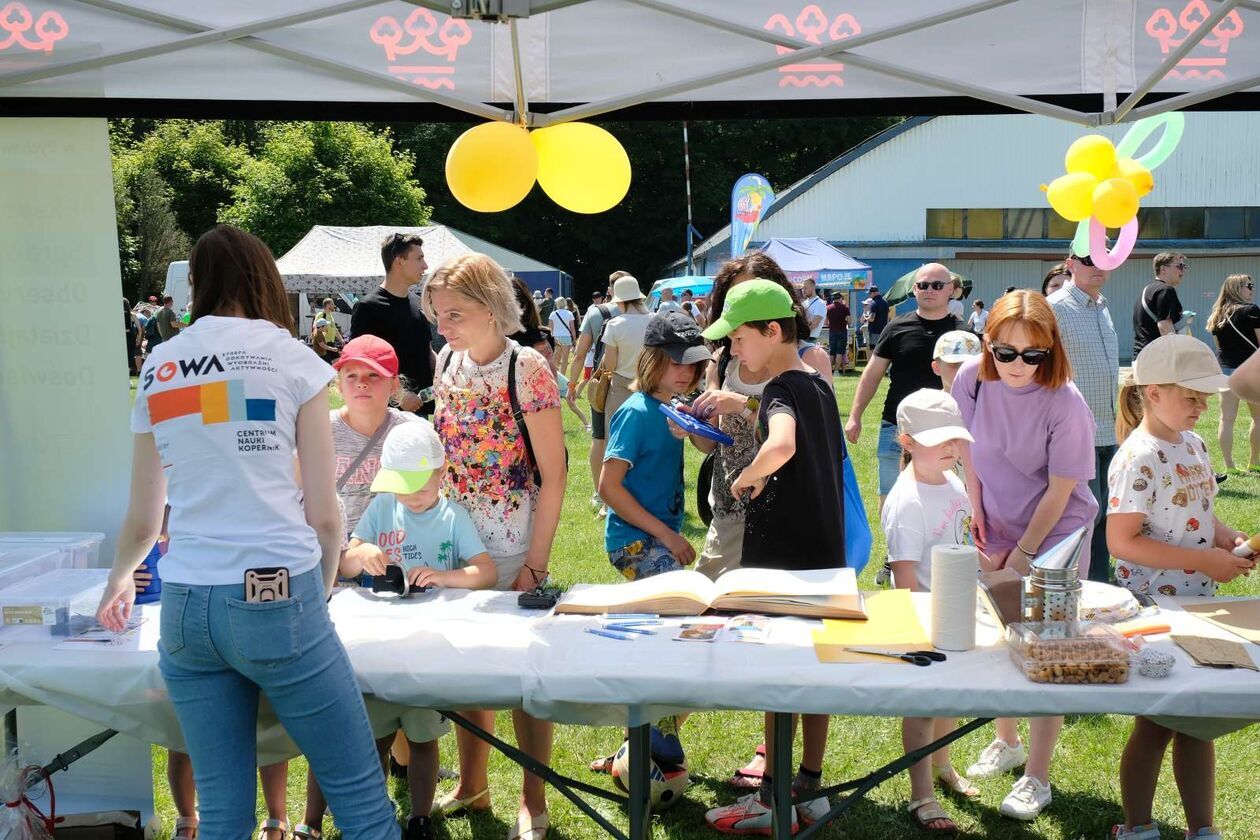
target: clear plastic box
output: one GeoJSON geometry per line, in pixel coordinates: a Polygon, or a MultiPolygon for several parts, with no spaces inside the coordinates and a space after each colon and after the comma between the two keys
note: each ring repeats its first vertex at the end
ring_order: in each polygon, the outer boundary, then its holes
{"type": "Polygon", "coordinates": [[[41,576],[65,567],[67,555],[57,548],[34,544],[6,544],[0,541],[0,591],[10,586],[30,578],[41,576]]]}
{"type": "Polygon", "coordinates": [[[25,628],[31,632],[25,635],[41,635],[66,636],[83,631],[95,623],[95,614],[105,590],[110,572],[106,569],[59,569],[38,577],[29,578],[0,591],[0,618],[6,635],[12,634],[14,628],[25,628]]]}
{"type": "Polygon", "coordinates": [[[1096,622],[1027,622],[1008,625],[1006,638],[1013,660],[1029,680],[1040,683],[1073,684],[1118,684],[1128,681],[1130,664],[1128,643],[1121,633],[1109,625],[1096,622]]]}
{"type": "Polygon", "coordinates": [[[68,559],[60,568],[94,569],[100,567],[99,557],[101,545],[106,537],[103,533],[95,532],[0,532],[0,549],[7,545],[38,545],[56,549],[64,553],[68,559]]]}

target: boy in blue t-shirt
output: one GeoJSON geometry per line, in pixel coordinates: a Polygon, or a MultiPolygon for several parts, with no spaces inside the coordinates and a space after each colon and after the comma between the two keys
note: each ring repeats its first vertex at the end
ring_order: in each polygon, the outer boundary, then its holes
{"type": "MultiPolygon", "coordinates": [[[[497,567],[483,544],[468,513],[457,504],[439,496],[445,458],[441,442],[432,424],[424,419],[396,426],[386,435],[381,454],[381,466],[370,488],[377,494],[358,521],[338,571],[345,577],[384,574],[386,565],[402,565],[412,587],[434,586],[447,588],[490,589],[497,581],[497,567]]],[[[412,811],[405,837],[428,838],[434,836],[430,815],[437,783],[439,757],[437,740],[450,726],[436,710],[408,709],[399,714],[392,710],[387,719],[373,720],[373,733],[378,739],[378,748],[388,749],[398,728],[403,729],[412,752],[408,775],[412,811]]]]}

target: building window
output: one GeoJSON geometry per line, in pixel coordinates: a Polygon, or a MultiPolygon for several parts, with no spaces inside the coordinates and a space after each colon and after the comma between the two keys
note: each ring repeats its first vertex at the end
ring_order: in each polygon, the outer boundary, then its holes
{"type": "Polygon", "coordinates": [[[1045,210],[1038,208],[1021,208],[1006,210],[1006,239],[1029,239],[1040,240],[1045,238],[1045,210]]]}
{"type": "Polygon", "coordinates": [[[1167,239],[1203,239],[1205,232],[1205,211],[1201,208],[1167,208],[1167,239]]]}
{"type": "Polygon", "coordinates": [[[1003,239],[1003,211],[999,209],[968,209],[966,213],[966,230],[965,239],[998,240],[1003,239]]]}
{"type": "Polygon", "coordinates": [[[927,238],[932,239],[964,239],[964,211],[960,209],[927,209],[927,238]]]}
{"type": "Polygon", "coordinates": [[[1167,239],[1167,229],[1166,208],[1158,207],[1150,208],[1141,208],[1138,213],[1139,231],[1139,237],[1143,239],[1167,239]]]}
{"type": "Polygon", "coordinates": [[[1047,211],[1047,238],[1053,240],[1072,240],[1076,234],[1078,223],[1068,221],[1052,211],[1047,211]]]}
{"type": "Polygon", "coordinates": [[[1248,207],[1245,212],[1246,224],[1246,238],[1251,239],[1260,239],[1260,207],[1248,207]]]}
{"type": "Polygon", "coordinates": [[[1207,209],[1207,219],[1206,234],[1208,239],[1225,239],[1236,240],[1245,238],[1245,227],[1244,208],[1238,207],[1212,207],[1207,209]]]}

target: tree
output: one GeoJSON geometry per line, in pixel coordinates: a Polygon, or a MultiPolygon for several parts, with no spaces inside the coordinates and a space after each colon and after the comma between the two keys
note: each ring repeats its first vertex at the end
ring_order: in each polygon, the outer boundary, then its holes
{"type": "Polygon", "coordinates": [[[356,123],[270,123],[263,132],[262,146],[256,157],[244,164],[239,181],[233,186],[231,203],[220,212],[219,221],[235,224],[260,236],[279,255],[290,249],[314,224],[355,226],[364,225],[427,225],[431,212],[424,202],[426,193],[413,180],[414,156],[396,150],[389,131],[374,132],[356,123]]]}

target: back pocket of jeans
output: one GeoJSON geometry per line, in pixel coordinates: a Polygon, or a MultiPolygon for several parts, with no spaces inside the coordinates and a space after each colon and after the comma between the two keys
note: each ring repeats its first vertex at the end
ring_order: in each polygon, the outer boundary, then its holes
{"type": "Polygon", "coordinates": [[[261,664],[279,664],[296,659],[301,653],[300,623],[302,604],[298,599],[257,603],[228,598],[226,602],[230,630],[236,650],[244,660],[261,664]]]}
{"type": "Polygon", "coordinates": [[[163,588],[161,597],[160,624],[160,645],[167,655],[176,653],[185,647],[185,635],[184,622],[189,590],[182,585],[167,583],[163,588]]]}

